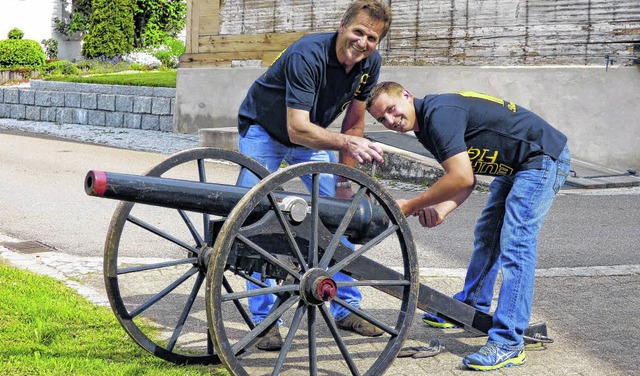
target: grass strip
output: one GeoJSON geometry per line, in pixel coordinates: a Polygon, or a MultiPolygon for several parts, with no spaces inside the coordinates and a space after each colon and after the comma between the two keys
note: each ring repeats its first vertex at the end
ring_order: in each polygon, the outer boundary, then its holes
{"type": "Polygon", "coordinates": [[[110,310],[93,304],[65,285],[60,281],[2,264],[0,259],[0,375],[111,375],[227,375],[226,370],[220,366],[178,366],[153,356],[135,344],[123,330],[110,310]]]}
{"type": "Polygon", "coordinates": [[[46,80],[67,82],[86,83],[117,85],[140,86],[165,87],[175,88],[176,84],[177,70],[160,70],[162,71],[144,72],[133,72],[89,75],[87,76],[59,76],[47,78],[46,80]]]}

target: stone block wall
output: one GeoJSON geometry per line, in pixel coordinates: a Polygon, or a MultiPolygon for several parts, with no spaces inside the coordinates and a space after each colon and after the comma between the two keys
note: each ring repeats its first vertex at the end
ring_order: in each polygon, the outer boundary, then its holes
{"type": "Polygon", "coordinates": [[[9,118],[24,120],[54,122],[60,124],[76,124],[173,132],[173,119],[176,89],[170,88],[161,88],[73,83],[46,81],[31,81],[30,87],[14,87],[0,88],[0,118],[9,118]]]}

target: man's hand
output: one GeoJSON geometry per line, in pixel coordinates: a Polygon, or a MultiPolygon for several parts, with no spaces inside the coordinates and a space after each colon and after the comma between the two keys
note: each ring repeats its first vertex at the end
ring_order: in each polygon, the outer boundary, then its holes
{"type": "Polygon", "coordinates": [[[455,209],[456,205],[454,201],[449,201],[433,206],[417,209],[412,206],[412,201],[405,199],[397,199],[396,202],[405,216],[417,216],[421,225],[424,227],[431,228],[443,223],[444,220],[448,213],[455,209]]]}
{"type": "Polygon", "coordinates": [[[418,216],[420,224],[424,227],[431,228],[436,226],[440,224],[444,221],[444,216],[441,215],[435,207],[428,207],[419,210],[415,215],[418,216]]]}
{"type": "Polygon", "coordinates": [[[364,138],[350,135],[345,135],[345,143],[342,149],[342,151],[346,153],[353,158],[359,163],[362,164],[366,162],[370,162],[374,160],[380,163],[384,163],[383,154],[383,150],[381,146],[364,138]]]}

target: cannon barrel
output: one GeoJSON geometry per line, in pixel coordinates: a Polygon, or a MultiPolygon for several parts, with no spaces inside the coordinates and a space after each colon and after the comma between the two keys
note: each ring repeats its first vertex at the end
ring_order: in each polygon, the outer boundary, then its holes
{"type": "MultiPolygon", "coordinates": [[[[250,188],[214,183],[208,183],[176,179],[135,175],[92,170],[87,173],[85,180],[85,191],[88,195],[169,208],[191,211],[227,217],[229,214],[250,188]]],[[[345,233],[353,241],[359,243],[373,238],[388,228],[390,222],[388,216],[380,206],[374,205],[365,197],[358,205],[345,233]]],[[[352,204],[351,200],[320,196],[319,217],[323,224],[331,230],[336,230],[352,204]]],[[[248,220],[256,220],[261,218],[273,208],[268,199],[264,198],[257,205],[248,220]]],[[[287,197],[296,196],[310,203],[310,195],[281,191],[273,192],[277,202],[283,202],[287,197]]]]}

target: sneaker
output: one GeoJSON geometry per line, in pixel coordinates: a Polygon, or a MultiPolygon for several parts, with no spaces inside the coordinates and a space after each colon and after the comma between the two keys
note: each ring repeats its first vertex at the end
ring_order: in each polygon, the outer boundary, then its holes
{"type": "Polygon", "coordinates": [[[349,313],[346,317],[341,320],[336,320],[336,325],[341,329],[350,331],[354,332],[363,336],[374,337],[380,336],[384,333],[382,330],[365,320],[354,314],[349,313]]]}
{"type": "Polygon", "coordinates": [[[422,321],[428,325],[435,328],[444,329],[452,329],[459,328],[459,326],[434,315],[429,313],[425,313],[422,317],[422,321]]]}
{"type": "Polygon", "coordinates": [[[491,343],[484,346],[476,353],[469,355],[463,359],[463,364],[467,367],[474,370],[483,371],[496,370],[504,367],[517,366],[524,364],[526,360],[524,349],[514,350],[508,350],[499,348],[491,343]]]}
{"type": "Polygon", "coordinates": [[[279,327],[277,324],[272,326],[269,330],[262,333],[262,334],[258,336],[263,338],[256,344],[257,348],[264,351],[277,351],[281,349],[283,344],[283,340],[279,331],[279,327]]]}

